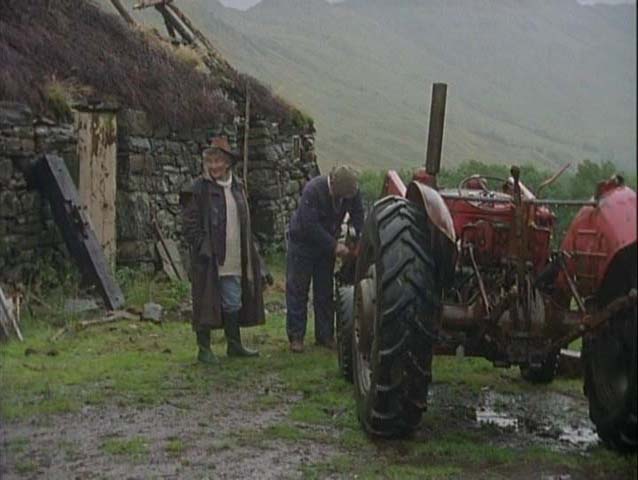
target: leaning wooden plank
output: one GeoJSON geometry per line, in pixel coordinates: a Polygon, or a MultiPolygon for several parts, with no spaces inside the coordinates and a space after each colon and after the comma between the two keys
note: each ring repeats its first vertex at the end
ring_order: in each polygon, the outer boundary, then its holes
{"type": "MultiPolygon", "coordinates": [[[[177,279],[182,280],[189,280],[181,263],[181,258],[176,243],[173,241],[165,238],[157,222],[156,218],[153,218],[153,225],[156,233],[159,239],[160,246],[157,247],[158,252],[163,263],[165,259],[163,255],[165,255],[177,279]]],[[[170,273],[166,273],[172,278],[170,273]]]]}
{"type": "Polygon", "coordinates": [[[81,206],[78,193],[64,162],[60,157],[53,155],[43,155],[36,163],[34,172],[40,188],[50,202],[55,220],[62,234],[69,252],[76,262],[85,279],[96,286],[107,307],[112,310],[117,309],[124,305],[124,297],[120,288],[114,278],[101,246],[96,237],[84,208],[81,206]]]}
{"type": "Polygon", "coordinates": [[[160,240],[156,244],[156,249],[159,256],[162,264],[162,269],[171,280],[178,280],[178,276],[170,260],[169,255],[164,245],[160,240]]]}
{"type": "Polygon", "coordinates": [[[4,311],[0,310],[0,328],[2,331],[0,337],[1,338],[9,338],[10,333],[9,326],[9,318],[5,316],[4,311]]]}
{"type": "Polygon", "coordinates": [[[14,315],[11,316],[11,321],[14,329],[18,338],[20,341],[24,341],[23,336],[20,329],[18,324],[14,315]]]}
{"type": "Polygon", "coordinates": [[[7,298],[4,294],[2,287],[0,287],[0,316],[3,330],[7,338],[9,337],[9,333],[10,329],[9,327],[13,327],[16,335],[20,341],[23,341],[23,337],[17,322],[16,319],[13,304],[7,298]]]}
{"type": "Polygon", "coordinates": [[[188,276],[184,267],[181,260],[181,256],[178,247],[177,243],[173,240],[169,239],[164,239],[163,243],[165,247],[172,265],[179,279],[183,281],[188,281],[188,276]]]}

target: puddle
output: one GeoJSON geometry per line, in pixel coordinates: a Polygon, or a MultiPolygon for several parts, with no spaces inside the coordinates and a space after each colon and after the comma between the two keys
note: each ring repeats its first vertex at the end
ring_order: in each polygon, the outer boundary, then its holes
{"type": "Polygon", "coordinates": [[[496,411],[491,408],[483,407],[476,408],[476,419],[479,424],[491,424],[504,429],[510,429],[518,432],[518,420],[509,416],[508,414],[496,411]]]}
{"type": "Polygon", "coordinates": [[[558,438],[560,441],[580,447],[586,448],[590,446],[598,444],[598,437],[595,431],[592,427],[585,427],[581,426],[576,428],[569,426],[565,426],[558,438]]]}
{"type": "Polygon", "coordinates": [[[549,439],[559,443],[558,447],[576,448],[584,450],[598,443],[598,437],[588,417],[587,409],[583,402],[568,396],[553,392],[528,393],[519,395],[498,393],[486,388],[479,393],[478,405],[475,409],[475,417],[478,425],[486,425],[490,424],[501,429],[534,436],[540,439],[549,439]]]}

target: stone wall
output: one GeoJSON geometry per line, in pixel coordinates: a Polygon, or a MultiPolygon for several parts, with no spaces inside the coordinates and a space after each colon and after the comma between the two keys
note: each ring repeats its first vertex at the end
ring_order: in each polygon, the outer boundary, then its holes
{"type": "Polygon", "coordinates": [[[48,203],[32,185],[28,185],[25,174],[31,161],[40,153],[55,153],[64,158],[70,166],[76,162],[76,139],[74,129],[69,125],[60,126],[34,118],[30,110],[25,106],[11,102],[0,102],[0,279],[12,282],[28,281],[31,277],[42,273],[41,268],[44,263],[50,266],[61,265],[67,254],[61,237],[53,221],[48,203]]]}
{"type": "MultiPolygon", "coordinates": [[[[155,251],[156,235],[153,223],[154,218],[165,237],[182,242],[180,196],[189,190],[192,182],[201,172],[201,148],[212,135],[226,135],[233,146],[243,139],[243,131],[234,124],[187,132],[177,133],[151,129],[142,113],[127,111],[118,116],[118,174],[117,209],[118,264],[151,270],[157,267],[157,256],[155,251]]],[[[290,215],[296,207],[301,190],[307,179],[319,173],[310,136],[306,135],[305,142],[300,133],[294,131],[280,132],[277,125],[266,121],[256,121],[250,129],[249,146],[248,179],[249,198],[254,232],[262,248],[283,246],[284,234],[290,215]],[[295,136],[301,140],[301,153],[294,158],[293,146],[295,136]]],[[[183,262],[187,263],[186,246],[182,243],[183,262]]],[[[240,162],[234,171],[242,176],[242,166],[240,162]]]]}
{"type": "Polygon", "coordinates": [[[297,206],[302,188],[309,179],[319,174],[312,135],[301,135],[297,132],[280,132],[277,126],[264,121],[258,123],[250,130],[249,148],[248,190],[252,213],[253,228],[260,243],[264,245],[283,246],[285,231],[291,214],[297,206]],[[298,153],[293,151],[293,140],[296,136],[300,141],[300,149],[298,153]]]}
{"type": "MultiPolygon", "coordinates": [[[[117,191],[116,199],[117,264],[152,271],[158,267],[154,219],[165,237],[181,242],[183,258],[186,263],[186,247],[182,242],[180,196],[200,173],[201,165],[200,149],[212,135],[225,134],[234,146],[243,136],[239,123],[180,133],[151,127],[143,113],[125,110],[118,115],[117,191]]],[[[65,257],[65,249],[51,216],[48,204],[27,181],[25,174],[31,161],[40,153],[56,153],[64,158],[73,177],[77,171],[77,135],[72,125],[57,125],[34,118],[28,108],[17,104],[0,102],[0,280],[26,281],[31,274],[38,271],[38,264],[44,259],[65,257]]],[[[276,124],[265,121],[254,121],[250,131],[248,183],[250,204],[254,231],[262,247],[283,247],[284,233],[291,213],[296,208],[301,189],[307,180],[318,173],[312,135],[293,130],[281,132],[276,124]]],[[[240,163],[236,170],[241,175],[240,163]]]]}
{"type": "Polygon", "coordinates": [[[117,193],[116,202],[117,246],[117,264],[153,271],[157,265],[157,255],[155,251],[157,236],[154,225],[154,219],[166,238],[181,240],[180,193],[188,188],[200,170],[200,149],[210,132],[203,130],[179,135],[164,131],[151,129],[144,115],[138,112],[127,111],[118,115],[117,193]]]}

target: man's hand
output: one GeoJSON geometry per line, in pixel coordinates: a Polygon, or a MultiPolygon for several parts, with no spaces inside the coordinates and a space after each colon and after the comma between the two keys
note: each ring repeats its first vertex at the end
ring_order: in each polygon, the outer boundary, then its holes
{"type": "Polygon", "coordinates": [[[335,248],[335,256],[342,258],[344,258],[348,256],[350,252],[349,248],[344,244],[342,243],[337,243],[336,247],[335,248]]]}

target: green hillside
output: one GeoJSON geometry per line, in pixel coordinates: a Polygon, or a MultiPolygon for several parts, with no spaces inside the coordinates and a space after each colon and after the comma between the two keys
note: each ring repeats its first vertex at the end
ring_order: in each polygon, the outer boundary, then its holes
{"type": "Polygon", "coordinates": [[[180,5],[208,30],[215,44],[232,64],[271,85],[276,92],[314,117],[318,128],[320,161],[324,167],[343,160],[366,167],[413,166],[423,162],[430,86],[435,80],[449,83],[447,127],[443,155],[446,166],[473,159],[488,163],[531,163],[548,168],[589,158],[597,162],[612,161],[623,169],[636,169],[636,47],[635,6],[582,6],[574,0],[541,0],[525,2],[514,0],[446,0],[416,1],[349,0],[331,5],[322,0],[266,0],[245,12],[225,8],[215,0],[180,0],[180,5]]]}

